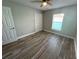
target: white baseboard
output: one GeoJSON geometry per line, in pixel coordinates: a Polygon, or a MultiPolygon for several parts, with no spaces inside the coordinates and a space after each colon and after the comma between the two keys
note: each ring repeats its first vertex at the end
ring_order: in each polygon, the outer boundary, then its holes
{"type": "Polygon", "coordinates": [[[4,42],[3,40],[2,45],[3,45],[16,41],[17,41],[17,40],[22,38],[33,34],[42,30],[42,29],[38,31],[37,31],[27,34],[25,34],[16,38],[17,39],[11,40],[6,41],[4,42]]]}
{"type": "Polygon", "coordinates": [[[31,32],[33,33],[26,34],[18,37],[17,39],[21,39],[22,38],[33,34],[37,32],[31,32]]]}
{"type": "Polygon", "coordinates": [[[22,38],[33,34],[37,32],[31,32],[33,33],[26,34],[18,37],[14,40],[3,41],[2,44],[3,45],[16,41],[17,41],[17,40],[22,38]]]}
{"type": "Polygon", "coordinates": [[[16,41],[18,40],[6,40],[8,41],[3,41],[2,44],[3,45],[16,41]]]}
{"type": "Polygon", "coordinates": [[[44,30],[44,31],[56,34],[62,36],[73,39],[75,39],[75,37],[70,36],[63,34],[61,34],[54,32],[48,30],[44,30]]]}
{"type": "Polygon", "coordinates": [[[41,31],[43,30],[41,29],[38,31],[37,31],[27,34],[23,35],[18,37],[17,39],[20,39],[27,36],[31,35],[40,31],[41,31]]]}

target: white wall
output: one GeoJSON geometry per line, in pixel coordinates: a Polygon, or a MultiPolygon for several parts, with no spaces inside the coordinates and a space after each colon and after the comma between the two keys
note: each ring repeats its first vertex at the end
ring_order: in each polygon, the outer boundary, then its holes
{"type": "MultiPolygon", "coordinates": [[[[36,29],[35,28],[36,25],[35,20],[35,16],[36,12],[38,15],[40,13],[42,15],[41,11],[28,7],[20,4],[8,1],[4,0],[3,2],[3,6],[7,6],[11,8],[14,22],[17,35],[17,37],[18,37],[31,33],[35,32],[36,29]]],[[[39,27],[39,29],[38,32],[40,29],[39,27]]],[[[40,24],[42,23],[38,23],[40,24]]],[[[39,25],[41,26],[43,25],[39,25]]],[[[40,19],[41,19],[41,18],[40,17],[40,19]]],[[[42,31],[42,28],[41,29],[42,31]]]]}

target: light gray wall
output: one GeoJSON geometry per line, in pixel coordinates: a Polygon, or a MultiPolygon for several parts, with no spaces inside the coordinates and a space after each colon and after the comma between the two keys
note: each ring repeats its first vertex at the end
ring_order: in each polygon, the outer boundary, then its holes
{"type": "Polygon", "coordinates": [[[4,0],[3,1],[3,6],[7,6],[11,8],[14,22],[17,35],[17,37],[27,34],[35,32],[35,12],[39,12],[42,13],[38,10],[36,10],[32,8],[26,6],[16,3],[4,0]]]}
{"type": "MultiPolygon", "coordinates": [[[[62,34],[63,34],[75,37],[76,35],[76,29],[77,17],[76,10],[76,6],[72,6],[68,7],[60,8],[56,9],[47,11],[46,10],[43,14],[44,19],[43,17],[44,20],[43,25],[43,29],[46,30],[52,31],[55,32],[62,34]],[[52,21],[53,14],[55,14],[56,13],[64,13],[65,14],[63,24],[62,30],[60,32],[56,31],[55,31],[51,29],[52,21]]],[[[3,6],[7,6],[11,8],[14,21],[17,34],[18,37],[24,35],[24,34],[28,34],[34,32],[35,30],[35,11],[37,11],[38,13],[38,11],[32,8],[25,6],[22,5],[17,3],[13,3],[5,0],[3,0],[3,6]]]]}
{"type": "Polygon", "coordinates": [[[77,9],[76,5],[72,5],[74,6],[70,6],[56,9],[52,10],[49,10],[42,13],[44,13],[43,16],[44,22],[43,20],[44,26],[43,24],[44,30],[46,30],[54,32],[61,34],[63,34],[69,36],[76,37],[77,27],[76,23],[77,25],[77,9]],[[56,31],[51,29],[52,26],[53,14],[57,14],[58,13],[64,13],[64,17],[62,29],[61,31],[56,31]]]}

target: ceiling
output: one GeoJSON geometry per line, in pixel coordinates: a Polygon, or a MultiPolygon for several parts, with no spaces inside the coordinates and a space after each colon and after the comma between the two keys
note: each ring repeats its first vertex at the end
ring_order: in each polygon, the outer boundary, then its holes
{"type": "Polygon", "coordinates": [[[36,0],[9,0],[11,1],[19,3],[25,5],[29,6],[33,8],[35,8],[41,10],[47,10],[51,9],[58,8],[66,6],[73,5],[77,4],[77,0],[51,0],[52,2],[51,1],[52,5],[50,6],[44,7],[40,7],[41,3],[33,3],[30,1],[38,1],[36,0]]]}

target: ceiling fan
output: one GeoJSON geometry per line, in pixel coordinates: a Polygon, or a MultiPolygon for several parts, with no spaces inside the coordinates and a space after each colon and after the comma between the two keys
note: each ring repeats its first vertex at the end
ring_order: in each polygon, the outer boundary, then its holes
{"type": "Polygon", "coordinates": [[[52,2],[51,0],[42,0],[38,1],[31,1],[37,3],[41,3],[41,6],[39,7],[44,7],[48,5],[52,5],[51,1],[52,2]]]}

